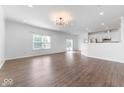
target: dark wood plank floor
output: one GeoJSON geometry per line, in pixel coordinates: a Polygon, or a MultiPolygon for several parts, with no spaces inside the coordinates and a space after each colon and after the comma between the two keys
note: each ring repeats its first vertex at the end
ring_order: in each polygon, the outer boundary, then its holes
{"type": "Polygon", "coordinates": [[[116,87],[120,86],[124,86],[124,64],[115,62],[113,62],[102,60],[92,58],[88,58],[80,55],[80,53],[76,53],[62,53],[44,56],[42,56],[27,58],[15,60],[7,61],[3,67],[0,71],[0,85],[4,80],[5,78],[9,78],[13,79],[13,85],[9,85],[11,86],[20,87],[37,87],[43,87],[41,86],[50,87],[48,86],[52,87],[56,86],[61,87],[84,87],[88,86],[89,87],[94,86],[92,87],[111,86],[116,87]]]}

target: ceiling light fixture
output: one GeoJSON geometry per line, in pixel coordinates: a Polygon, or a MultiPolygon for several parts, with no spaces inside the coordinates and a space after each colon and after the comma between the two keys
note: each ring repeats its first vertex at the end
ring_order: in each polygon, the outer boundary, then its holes
{"type": "Polygon", "coordinates": [[[64,18],[60,17],[61,18],[56,19],[56,25],[65,25],[66,24],[64,18]]]}
{"type": "Polygon", "coordinates": [[[99,15],[102,15],[100,16],[104,15],[104,12],[100,12],[99,15]]]}
{"type": "Polygon", "coordinates": [[[63,26],[71,24],[72,18],[69,13],[65,12],[55,12],[57,13],[53,13],[51,17],[51,18],[55,23],[55,24],[59,26],[63,26]]]}
{"type": "Polygon", "coordinates": [[[98,6],[99,10],[99,14],[100,16],[104,15],[104,11],[102,10],[104,10],[102,6],[100,6],[102,5],[98,6]]]}

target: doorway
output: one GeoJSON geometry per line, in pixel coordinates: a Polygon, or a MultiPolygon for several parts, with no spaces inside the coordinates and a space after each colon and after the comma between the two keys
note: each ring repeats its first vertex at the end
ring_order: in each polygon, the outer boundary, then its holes
{"type": "Polygon", "coordinates": [[[66,50],[69,51],[73,51],[73,40],[71,39],[66,39],[66,50]]]}

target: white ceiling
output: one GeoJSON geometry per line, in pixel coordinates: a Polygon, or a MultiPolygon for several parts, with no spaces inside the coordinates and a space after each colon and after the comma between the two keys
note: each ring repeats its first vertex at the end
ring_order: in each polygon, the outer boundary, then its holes
{"type": "Polygon", "coordinates": [[[124,6],[112,5],[105,6],[91,5],[70,5],[66,6],[60,5],[33,5],[33,7],[29,7],[25,5],[5,5],[4,7],[3,5],[5,12],[5,17],[10,20],[13,20],[21,22],[39,27],[50,29],[58,31],[63,31],[74,34],[79,34],[82,32],[87,32],[102,31],[106,29],[106,28],[111,29],[115,29],[119,28],[120,24],[120,17],[124,16],[124,6]],[[60,28],[57,26],[55,24],[50,18],[51,18],[51,14],[54,12],[58,12],[59,11],[63,11],[68,12],[71,16],[73,20],[72,19],[71,25],[67,25],[66,27],[62,28],[60,28]],[[99,14],[102,10],[104,13],[104,15],[99,15],[99,14]],[[104,23],[104,25],[100,25],[103,23],[104,23]]]}

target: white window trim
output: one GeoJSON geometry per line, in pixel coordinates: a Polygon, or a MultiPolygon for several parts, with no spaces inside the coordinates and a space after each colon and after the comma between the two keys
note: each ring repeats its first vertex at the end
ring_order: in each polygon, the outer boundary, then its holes
{"type": "Polygon", "coordinates": [[[47,35],[35,34],[33,34],[32,44],[33,48],[31,49],[36,50],[44,50],[51,49],[51,36],[47,35]],[[48,43],[43,43],[45,44],[49,44],[49,47],[48,48],[44,48],[40,47],[41,48],[35,48],[34,45],[34,41],[35,43],[34,38],[35,35],[43,37],[44,36],[48,36],[50,38],[50,42],[48,43]]]}

